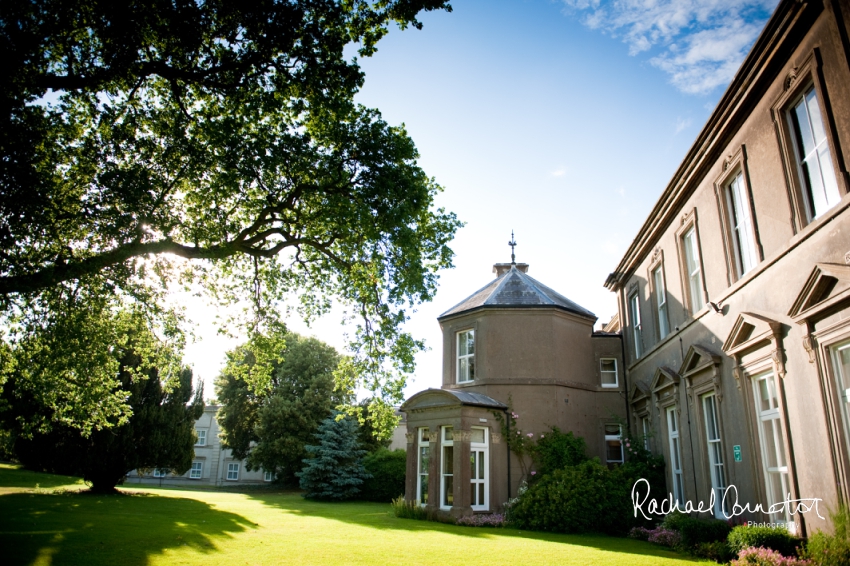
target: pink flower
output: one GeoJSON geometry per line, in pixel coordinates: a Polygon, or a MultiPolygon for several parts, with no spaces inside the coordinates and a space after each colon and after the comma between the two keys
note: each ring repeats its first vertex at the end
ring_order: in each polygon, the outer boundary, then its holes
{"type": "Polygon", "coordinates": [[[520,431],[517,431],[517,435],[520,435],[521,434],[520,431]]]}
{"type": "Polygon", "coordinates": [[[626,442],[626,446],[629,447],[631,446],[629,442],[626,442]]]}
{"type": "Polygon", "coordinates": [[[541,440],[542,439],[545,437],[542,433],[540,436],[541,440]]]}
{"type": "Polygon", "coordinates": [[[518,417],[518,413],[517,415],[514,411],[514,413],[512,413],[512,417],[513,419],[517,419],[518,417]]]}
{"type": "Polygon", "coordinates": [[[533,436],[533,433],[528,433],[526,436],[530,437],[528,438],[533,438],[534,434],[533,436]]]}
{"type": "Polygon", "coordinates": [[[535,471],[531,471],[531,475],[533,476],[536,475],[537,472],[535,471]]]}

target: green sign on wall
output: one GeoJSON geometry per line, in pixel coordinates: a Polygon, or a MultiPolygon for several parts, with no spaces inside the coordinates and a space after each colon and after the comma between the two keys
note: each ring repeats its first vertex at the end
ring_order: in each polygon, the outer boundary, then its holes
{"type": "Polygon", "coordinates": [[[733,447],[734,461],[737,462],[741,462],[742,460],[742,455],[741,446],[739,445],[734,445],[733,447]]]}

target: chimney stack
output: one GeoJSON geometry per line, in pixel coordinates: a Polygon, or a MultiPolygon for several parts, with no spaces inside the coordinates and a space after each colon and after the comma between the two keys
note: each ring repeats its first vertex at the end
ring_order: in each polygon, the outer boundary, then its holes
{"type": "Polygon", "coordinates": [[[510,270],[513,265],[516,269],[524,273],[527,273],[529,264],[525,263],[518,263],[514,264],[508,263],[498,263],[493,265],[493,272],[499,277],[506,273],[510,270]]]}

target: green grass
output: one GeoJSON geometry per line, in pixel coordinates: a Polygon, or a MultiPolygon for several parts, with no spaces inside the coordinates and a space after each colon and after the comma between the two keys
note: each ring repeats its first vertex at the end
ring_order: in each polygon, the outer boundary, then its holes
{"type": "Polygon", "coordinates": [[[297,494],[256,491],[243,493],[179,490],[175,489],[129,487],[123,495],[101,496],[80,492],[85,487],[75,478],[27,472],[0,463],[0,564],[83,564],[87,565],[196,564],[211,565],[278,564],[451,565],[455,564],[560,565],[674,565],[692,562],[688,559],[644,542],[601,536],[577,536],[465,527],[402,519],[390,515],[388,504],[362,503],[319,503],[306,501],[297,494]]]}

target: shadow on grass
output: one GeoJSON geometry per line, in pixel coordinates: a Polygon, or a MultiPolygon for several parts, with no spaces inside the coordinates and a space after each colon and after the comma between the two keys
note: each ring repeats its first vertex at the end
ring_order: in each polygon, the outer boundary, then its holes
{"type": "Polygon", "coordinates": [[[379,530],[417,532],[438,532],[473,538],[509,537],[581,546],[604,551],[698,562],[699,560],[650,543],[631,539],[600,534],[567,534],[520,530],[508,528],[470,527],[436,522],[396,518],[392,512],[389,504],[356,501],[340,502],[325,502],[308,500],[295,493],[248,493],[248,496],[266,505],[292,514],[318,517],[379,530]]]}
{"type": "Polygon", "coordinates": [[[101,564],[143,565],[148,563],[151,556],[187,547],[202,553],[211,553],[217,550],[215,539],[230,536],[255,527],[254,523],[237,514],[221,511],[206,503],[193,499],[141,494],[98,495],[82,492],[0,494],[0,545],[3,564],[28,564],[39,563],[96,565],[101,564]]]}

